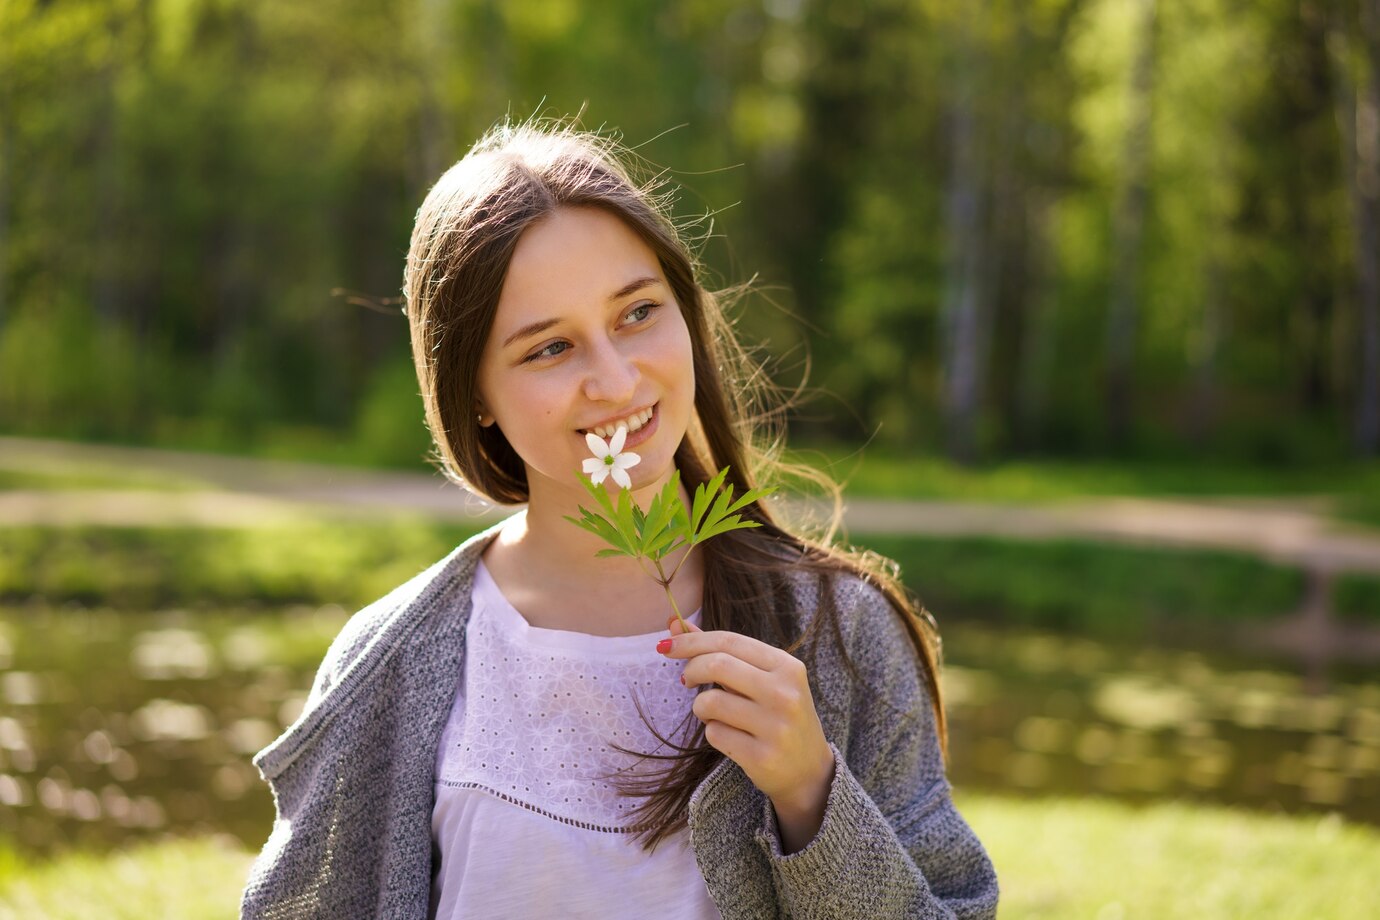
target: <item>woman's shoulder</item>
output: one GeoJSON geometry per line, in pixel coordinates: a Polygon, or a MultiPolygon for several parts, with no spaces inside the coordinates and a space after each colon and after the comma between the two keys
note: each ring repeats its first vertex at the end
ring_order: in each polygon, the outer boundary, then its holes
{"type": "Polygon", "coordinates": [[[319,667],[301,714],[275,742],[255,756],[255,762],[266,777],[273,777],[295,758],[303,744],[369,690],[376,675],[387,670],[387,662],[397,660],[396,652],[414,638],[415,630],[438,612],[451,609],[471,585],[477,557],[494,533],[493,528],[471,537],[439,561],[353,615],[333,640],[319,667]]]}
{"type": "Polygon", "coordinates": [[[924,664],[904,618],[916,616],[909,608],[898,607],[877,583],[861,572],[840,569],[824,572],[798,572],[793,575],[793,588],[800,615],[800,622],[821,688],[838,702],[840,694],[851,698],[861,691],[902,714],[912,712],[919,704],[929,705],[924,664]]]}
{"type": "Polygon", "coordinates": [[[333,641],[322,663],[322,672],[344,673],[368,655],[370,649],[382,643],[386,644],[409,625],[417,613],[428,606],[425,602],[462,582],[467,586],[472,582],[474,570],[482,550],[498,530],[494,527],[468,538],[444,557],[352,615],[333,641]]]}

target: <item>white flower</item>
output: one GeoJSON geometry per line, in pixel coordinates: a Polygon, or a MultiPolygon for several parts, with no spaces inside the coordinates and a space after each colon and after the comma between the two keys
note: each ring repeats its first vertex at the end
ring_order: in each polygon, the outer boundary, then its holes
{"type": "Polygon", "coordinates": [[[626,470],[640,463],[641,457],[632,451],[623,452],[622,448],[626,440],[627,430],[626,426],[620,426],[608,442],[591,432],[586,435],[586,441],[591,451],[595,456],[584,460],[583,472],[589,475],[592,483],[597,485],[610,475],[617,484],[625,489],[631,489],[631,480],[626,470]]]}

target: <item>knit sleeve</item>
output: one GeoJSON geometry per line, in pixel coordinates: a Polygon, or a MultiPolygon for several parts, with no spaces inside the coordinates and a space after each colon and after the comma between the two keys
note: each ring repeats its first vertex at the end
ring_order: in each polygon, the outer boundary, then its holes
{"type": "Polygon", "coordinates": [[[915,656],[901,623],[877,590],[852,580],[838,592],[842,632],[862,681],[847,680],[847,691],[836,691],[829,681],[844,672],[822,656],[816,664],[822,696],[847,708],[846,718],[825,720],[838,726],[830,738],[836,770],[820,830],[808,845],[795,853],[784,855],[772,804],[765,799],[762,823],[755,838],[769,860],[781,905],[791,918],[994,918],[998,895],[996,874],[982,844],[954,807],[945,775],[934,716],[915,656]]]}

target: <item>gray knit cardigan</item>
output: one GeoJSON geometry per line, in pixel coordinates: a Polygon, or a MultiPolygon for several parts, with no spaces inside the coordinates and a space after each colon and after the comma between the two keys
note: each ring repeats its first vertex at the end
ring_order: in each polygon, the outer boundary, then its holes
{"type": "MultiPolygon", "coordinates": [[[[726,920],[794,918],[974,918],[995,916],[998,892],[995,874],[984,848],[952,805],[929,701],[902,626],[875,588],[850,577],[835,584],[842,634],[863,682],[855,682],[825,641],[811,666],[810,683],[818,711],[837,766],[821,830],[804,850],[783,856],[771,803],[733,762],[724,757],[695,791],[689,806],[690,841],[711,897],[726,920]]],[[[495,527],[465,542],[447,557],[352,617],[327,652],[300,718],[253,760],[274,793],[277,816],[270,836],[252,869],[240,908],[245,918],[426,918],[432,871],[431,823],[436,750],[461,674],[473,575],[479,555],[497,531],[495,527]]]]}

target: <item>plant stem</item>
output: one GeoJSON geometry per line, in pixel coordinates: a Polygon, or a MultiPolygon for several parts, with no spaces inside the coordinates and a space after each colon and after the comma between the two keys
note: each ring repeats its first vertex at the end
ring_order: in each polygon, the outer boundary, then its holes
{"type": "Polygon", "coordinates": [[[668,582],[674,578],[690,554],[693,550],[695,544],[691,542],[687,544],[687,551],[676,564],[676,565],[668,579],[668,582]]]}
{"type": "Polygon", "coordinates": [[[657,579],[667,594],[668,600],[675,615],[681,624],[684,633],[689,633],[689,628],[675,601],[671,588],[671,583],[680,565],[672,572],[670,576],[666,576],[660,561],[653,559],[653,564],[661,577],[657,579]]]}
{"type": "Polygon", "coordinates": [[[669,583],[663,585],[673,611],[680,622],[684,633],[688,633],[690,630],[675,601],[669,583]]]}

